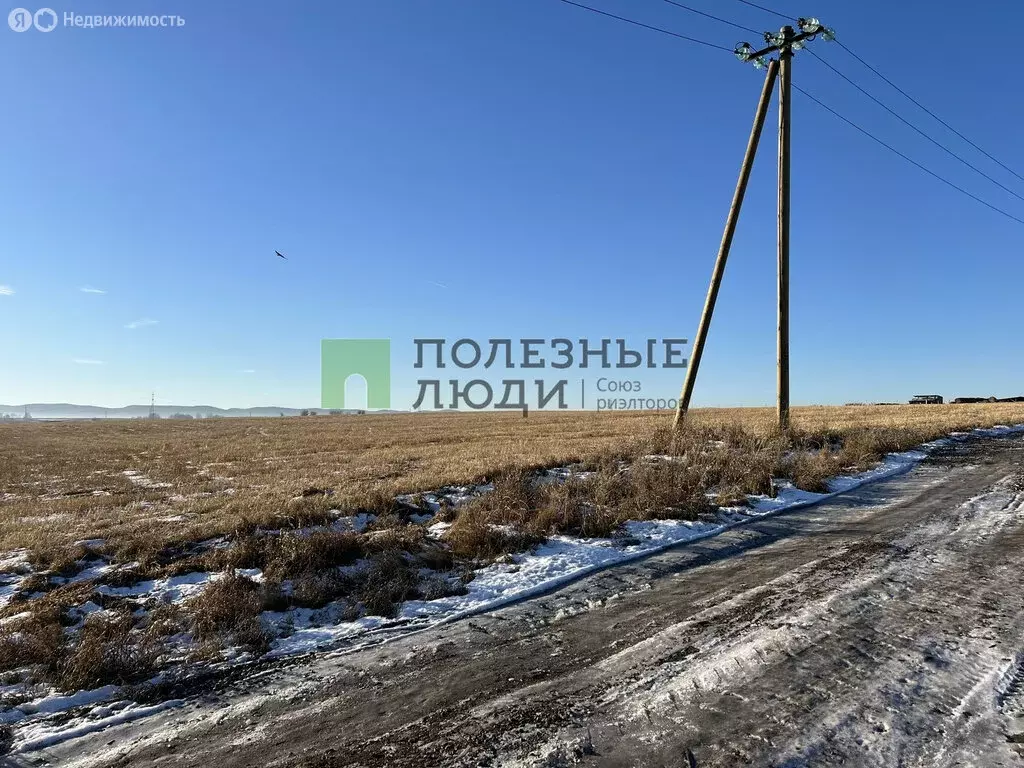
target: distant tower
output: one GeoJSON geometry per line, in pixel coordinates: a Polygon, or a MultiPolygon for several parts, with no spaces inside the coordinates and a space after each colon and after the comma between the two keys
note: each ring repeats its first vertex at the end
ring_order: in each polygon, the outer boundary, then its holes
{"type": "Polygon", "coordinates": [[[151,394],[151,405],[148,418],[151,419],[157,419],[158,417],[155,408],[155,392],[151,394]]]}

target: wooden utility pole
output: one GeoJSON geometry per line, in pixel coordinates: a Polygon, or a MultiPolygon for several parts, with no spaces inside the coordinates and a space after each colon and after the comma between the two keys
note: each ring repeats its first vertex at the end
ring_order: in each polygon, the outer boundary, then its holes
{"type": "Polygon", "coordinates": [[[769,65],[737,183],[729,212],[706,299],[687,369],[687,373],[677,407],[674,424],[677,429],[683,423],[690,401],[722,280],[766,117],[779,68],[778,62],[773,60],[769,65]]]}
{"type": "Polygon", "coordinates": [[[820,34],[827,41],[835,40],[835,32],[813,18],[800,18],[797,23],[800,33],[790,26],[783,27],[779,33],[765,33],[766,47],[757,51],[748,42],[740,43],[735,50],[737,57],[760,68],[769,68],[747,150],[715,266],[674,421],[675,428],[681,428],[688,409],[725,267],[770,98],[777,75],[779,82],[779,145],[778,210],[778,313],[777,412],[779,429],[784,432],[790,426],[789,332],[790,322],[790,195],[792,62],[794,53],[820,34]],[[767,57],[779,53],[779,59],[769,61],[767,57]]]}
{"type": "Polygon", "coordinates": [[[791,154],[791,89],[793,53],[791,43],[794,36],[794,28],[787,26],[780,31],[784,41],[780,54],[779,128],[778,219],[778,317],[777,408],[778,426],[780,431],[788,430],[790,423],[789,330],[790,320],[789,292],[790,288],[790,168],[791,154]]]}

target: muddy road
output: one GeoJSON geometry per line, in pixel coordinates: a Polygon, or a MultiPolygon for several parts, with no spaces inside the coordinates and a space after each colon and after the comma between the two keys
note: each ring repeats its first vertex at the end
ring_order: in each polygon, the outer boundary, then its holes
{"type": "Polygon", "coordinates": [[[276,668],[142,720],[9,759],[12,765],[242,767],[607,765],[612,766],[1024,766],[1024,439],[975,440],[931,458],[904,476],[869,485],[820,505],[760,520],[713,538],[592,575],[556,592],[480,616],[356,651],[319,656],[276,668]]]}

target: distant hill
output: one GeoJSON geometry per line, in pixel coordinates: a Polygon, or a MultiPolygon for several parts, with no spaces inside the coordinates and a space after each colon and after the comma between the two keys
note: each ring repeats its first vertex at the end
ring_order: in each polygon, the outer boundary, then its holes
{"type": "MultiPolygon", "coordinates": [[[[130,405],[118,408],[105,408],[97,406],[62,403],[27,403],[29,404],[9,405],[0,404],[0,415],[6,414],[11,416],[20,417],[27,411],[33,419],[119,419],[146,418],[150,412],[150,405],[130,405]]],[[[182,414],[198,418],[221,417],[225,418],[299,416],[303,410],[314,411],[318,414],[329,414],[329,410],[321,408],[302,409],[264,406],[249,408],[233,408],[225,409],[204,405],[157,405],[154,409],[157,415],[163,418],[169,418],[177,414],[182,414]]],[[[354,414],[360,412],[352,408],[341,413],[354,414]]]]}

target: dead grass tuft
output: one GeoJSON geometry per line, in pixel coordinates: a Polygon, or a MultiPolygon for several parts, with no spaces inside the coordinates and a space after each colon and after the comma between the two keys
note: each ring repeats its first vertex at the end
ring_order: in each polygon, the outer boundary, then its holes
{"type": "Polygon", "coordinates": [[[351,591],[351,580],[345,578],[338,573],[336,569],[324,571],[307,571],[292,580],[292,594],[282,602],[272,598],[273,602],[279,605],[283,604],[288,607],[320,608],[351,591]]]}
{"type": "Polygon", "coordinates": [[[267,537],[268,559],[259,565],[268,577],[282,579],[293,578],[309,573],[319,572],[356,562],[363,554],[362,542],[357,534],[345,532],[317,531],[307,534],[287,534],[275,537],[267,537]]]}
{"type": "Polygon", "coordinates": [[[259,614],[263,608],[263,596],[261,587],[257,582],[231,571],[209,584],[200,594],[188,602],[186,609],[192,618],[194,634],[197,640],[215,648],[241,646],[259,651],[266,650],[268,638],[259,621],[259,614]]]}
{"type": "Polygon", "coordinates": [[[400,603],[418,594],[419,579],[416,569],[405,556],[395,551],[378,552],[370,558],[360,579],[360,583],[356,591],[356,597],[362,604],[366,614],[387,617],[395,617],[400,603]]]}
{"type": "Polygon", "coordinates": [[[109,684],[123,685],[138,682],[152,676],[155,672],[161,646],[154,635],[135,628],[134,618],[128,609],[90,615],[78,633],[76,643],[57,666],[56,682],[63,690],[82,690],[109,684]]]}
{"type": "Polygon", "coordinates": [[[36,667],[47,677],[54,673],[64,652],[66,641],[63,628],[64,620],[63,613],[55,606],[41,603],[33,607],[30,616],[0,624],[0,669],[10,670],[25,667],[36,667]]]}
{"type": "Polygon", "coordinates": [[[542,536],[504,524],[494,523],[490,515],[483,509],[467,508],[459,513],[455,521],[445,533],[443,538],[456,558],[479,562],[487,562],[511,553],[525,551],[542,542],[542,536]]]}
{"type": "Polygon", "coordinates": [[[446,597],[466,594],[468,590],[463,579],[437,573],[432,573],[420,578],[417,588],[418,597],[426,601],[441,599],[446,597]]]}
{"type": "Polygon", "coordinates": [[[808,452],[794,452],[780,459],[777,471],[778,476],[790,479],[794,486],[802,490],[817,493],[825,493],[829,491],[827,480],[841,473],[845,465],[843,454],[831,451],[825,448],[808,452]]]}
{"type": "Polygon", "coordinates": [[[62,576],[74,576],[80,569],[80,561],[96,555],[92,551],[83,545],[76,544],[68,545],[62,543],[58,540],[52,541],[44,541],[29,550],[28,560],[35,570],[62,576]]]}

